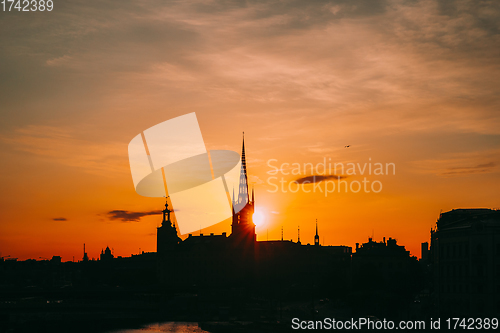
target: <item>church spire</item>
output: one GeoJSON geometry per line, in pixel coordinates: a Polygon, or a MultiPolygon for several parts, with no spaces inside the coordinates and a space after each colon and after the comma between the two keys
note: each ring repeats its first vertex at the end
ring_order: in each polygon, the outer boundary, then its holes
{"type": "Polygon", "coordinates": [[[168,197],[166,197],[166,201],[164,210],[162,211],[163,215],[162,226],[169,226],[174,228],[175,230],[175,225],[171,220],[170,214],[174,211],[168,208],[168,197]]]}
{"type": "Polygon", "coordinates": [[[240,211],[242,208],[248,204],[249,200],[248,181],[246,163],[245,149],[244,138],[244,131],[243,133],[243,139],[241,159],[241,167],[239,183],[238,197],[236,201],[237,207],[236,212],[240,211]]]}
{"type": "MultiPolygon", "coordinates": [[[[245,146],[244,137],[244,133],[243,131],[243,135],[242,152],[242,171],[244,174],[245,179],[245,183],[248,184],[247,179],[246,159],[245,154],[245,146]]],[[[248,194],[248,191],[247,192],[248,194]]]]}
{"type": "MultiPolygon", "coordinates": [[[[171,219],[171,214],[173,211],[173,209],[169,209],[168,200],[167,196],[164,210],[162,211],[163,215],[163,219],[160,227],[157,228],[157,253],[163,255],[174,249],[173,248],[177,245],[182,241],[179,237],[177,231],[176,225],[171,219]]],[[[107,249],[109,250],[109,246],[107,249]]]]}
{"type": "Polygon", "coordinates": [[[314,242],[316,246],[319,246],[319,242],[318,227],[317,218],[316,221],[316,233],[314,238],[314,242]]]}

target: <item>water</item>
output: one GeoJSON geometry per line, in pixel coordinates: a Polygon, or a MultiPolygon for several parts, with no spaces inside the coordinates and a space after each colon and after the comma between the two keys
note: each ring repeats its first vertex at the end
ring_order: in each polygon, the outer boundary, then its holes
{"type": "Polygon", "coordinates": [[[159,333],[164,332],[187,333],[210,333],[198,327],[198,323],[194,322],[164,322],[162,323],[157,323],[149,324],[141,328],[135,329],[123,329],[110,331],[107,333],[141,333],[146,332],[153,333],[157,332],[159,333]]]}

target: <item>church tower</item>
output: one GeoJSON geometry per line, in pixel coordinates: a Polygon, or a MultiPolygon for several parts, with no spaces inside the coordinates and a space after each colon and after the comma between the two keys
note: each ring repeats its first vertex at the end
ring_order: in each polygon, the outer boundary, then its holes
{"type": "Polygon", "coordinates": [[[83,257],[83,261],[85,262],[89,261],[88,255],[87,255],[85,247],[85,242],[83,245],[83,253],[84,253],[83,257]]]}
{"type": "Polygon", "coordinates": [[[168,209],[168,197],[166,200],[165,208],[163,211],[163,218],[161,226],[157,228],[157,254],[165,254],[174,249],[175,246],[179,244],[182,240],[178,236],[175,224],[172,223],[170,215],[173,210],[168,209]]]}
{"type": "Polygon", "coordinates": [[[232,232],[230,237],[234,240],[236,244],[252,244],[256,241],[255,226],[253,222],[254,204],[254,193],[252,189],[252,200],[250,201],[249,193],[245,151],[244,136],[243,137],[242,151],[241,158],[241,166],[238,193],[236,198],[233,190],[232,206],[233,210],[232,223],[232,232]]]}

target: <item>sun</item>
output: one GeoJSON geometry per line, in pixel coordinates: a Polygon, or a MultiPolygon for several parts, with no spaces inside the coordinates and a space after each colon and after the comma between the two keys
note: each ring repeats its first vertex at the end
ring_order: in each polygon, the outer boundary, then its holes
{"type": "Polygon", "coordinates": [[[253,215],[252,218],[253,218],[253,222],[256,226],[257,227],[262,226],[265,222],[265,216],[261,211],[257,210],[256,210],[253,215]]]}

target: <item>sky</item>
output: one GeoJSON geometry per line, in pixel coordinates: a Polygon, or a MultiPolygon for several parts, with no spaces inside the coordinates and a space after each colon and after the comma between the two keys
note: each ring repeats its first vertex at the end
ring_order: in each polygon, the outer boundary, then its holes
{"type": "MultiPolygon", "coordinates": [[[[350,246],[385,237],[395,238],[416,256],[420,256],[420,243],[427,241],[441,211],[459,208],[499,208],[500,160],[500,4],[496,1],[377,0],[293,1],[54,1],[53,12],[0,12],[0,181],[2,185],[0,205],[0,257],[44,259],[58,254],[65,260],[81,260],[84,242],[89,256],[97,258],[102,248],[109,246],[117,257],[156,250],[156,228],[160,223],[164,199],[142,197],[135,192],[128,160],[128,143],[145,129],[172,118],[195,111],[207,149],[225,149],[240,152],[244,130],[249,182],[255,189],[256,209],[261,217],[256,230],[258,240],[282,238],[297,240],[299,227],[302,244],[312,243],[317,219],[321,244],[350,246]],[[373,166],[372,174],[360,170],[329,173],[315,184],[302,184],[321,172],[307,167],[323,162],[373,166]],[[353,188],[325,194],[325,187],[342,181],[353,188]],[[377,163],[394,165],[388,174],[373,174],[377,163]],[[375,191],[354,191],[363,180],[375,185],[375,191]],[[276,191],[282,179],[285,188],[276,191]],[[288,190],[302,186],[295,194],[288,190]]],[[[224,221],[200,232],[230,233],[230,221],[224,221]]]]}

